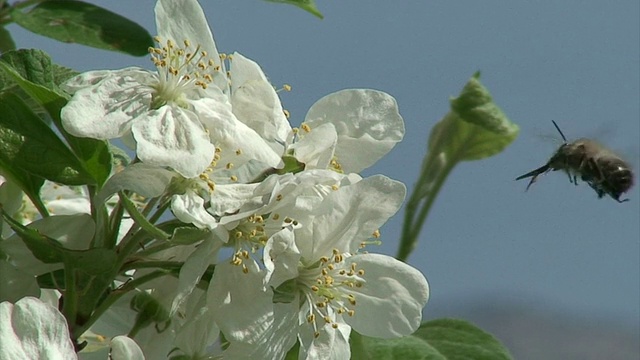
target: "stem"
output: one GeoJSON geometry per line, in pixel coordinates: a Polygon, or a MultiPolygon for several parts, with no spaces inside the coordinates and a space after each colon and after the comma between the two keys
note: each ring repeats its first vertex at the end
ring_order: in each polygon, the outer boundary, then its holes
{"type": "Polygon", "coordinates": [[[76,279],[75,268],[72,267],[65,263],[65,268],[64,272],[65,278],[65,283],[64,285],[65,289],[63,293],[63,305],[62,312],[66,319],[71,332],[73,332],[75,325],[76,327],[78,298],[76,286],[76,279]]]}
{"type": "Polygon", "coordinates": [[[91,317],[88,321],[78,328],[74,329],[73,334],[74,338],[77,338],[85,332],[118,300],[124,295],[130,291],[147,282],[168,274],[169,272],[162,270],[157,270],[126,283],[120,287],[111,292],[104,301],[99,304],[93,312],[91,317]]]}

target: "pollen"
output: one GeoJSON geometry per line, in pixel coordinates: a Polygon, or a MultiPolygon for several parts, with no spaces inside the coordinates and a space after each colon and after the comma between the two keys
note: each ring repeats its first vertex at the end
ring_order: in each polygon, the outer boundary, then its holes
{"type": "Polygon", "coordinates": [[[159,71],[159,82],[154,86],[156,91],[153,96],[151,108],[157,108],[172,101],[180,106],[185,106],[182,95],[196,88],[205,89],[211,84],[220,66],[210,59],[207,52],[199,45],[193,46],[190,41],[186,39],[182,41],[182,48],[170,39],[164,40],[157,36],[153,38],[158,45],[148,49],[152,61],[159,71]]]}
{"type": "MultiPolygon", "coordinates": [[[[299,284],[308,284],[306,297],[310,312],[306,316],[307,321],[313,328],[315,334],[319,334],[319,329],[324,327],[328,323],[333,329],[337,329],[342,321],[340,315],[345,314],[351,317],[355,315],[357,304],[357,295],[353,290],[364,287],[364,271],[355,263],[344,263],[351,255],[342,252],[335,248],[330,256],[324,256],[320,258],[316,265],[309,268],[299,269],[299,284]],[[321,319],[321,323],[317,324],[317,319],[321,319]]],[[[305,292],[303,285],[300,289],[305,292]]]]}

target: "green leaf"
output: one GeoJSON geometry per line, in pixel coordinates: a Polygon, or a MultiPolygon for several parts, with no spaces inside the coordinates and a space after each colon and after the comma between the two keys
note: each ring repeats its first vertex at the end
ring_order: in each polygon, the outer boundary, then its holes
{"type": "Polygon", "coordinates": [[[169,240],[170,234],[166,233],[148,221],[146,217],[141,213],[138,210],[135,205],[123,192],[119,192],[119,196],[120,200],[129,214],[138,226],[139,226],[145,231],[152,237],[161,240],[169,240]]]}
{"type": "Polygon", "coordinates": [[[211,234],[210,230],[206,229],[201,229],[194,226],[180,226],[182,227],[175,228],[169,240],[173,245],[188,245],[193,244],[205,238],[211,234]]]}
{"type": "Polygon", "coordinates": [[[10,51],[2,54],[1,58],[6,64],[10,65],[12,71],[18,74],[20,78],[48,89],[54,89],[55,87],[53,72],[53,66],[50,57],[44,51],[36,49],[20,49],[18,50],[10,51]]]}
{"type": "Polygon", "coordinates": [[[269,2],[287,4],[296,6],[308,12],[321,19],[323,19],[323,15],[319,11],[317,8],[314,0],[264,0],[269,2]]]}
{"type": "Polygon", "coordinates": [[[68,254],[67,255],[68,259],[72,262],[73,267],[91,276],[101,276],[113,271],[117,262],[117,255],[114,250],[103,248],[93,248],[82,251],[75,251],[67,250],[68,254]]]}
{"type": "Polygon", "coordinates": [[[463,320],[443,318],[430,321],[422,324],[421,326],[412,336],[421,339],[425,341],[443,355],[445,359],[452,360],[472,359],[479,360],[508,360],[512,358],[508,351],[496,338],[470,323],[463,320]]]}
{"type": "Polygon", "coordinates": [[[452,161],[461,161],[476,160],[492,156],[500,152],[515,140],[519,132],[519,127],[510,121],[502,111],[494,102],[488,91],[479,81],[479,73],[476,73],[464,87],[459,97],[452,99],[451,104],[452,113],[456,115],[449,118],[449,123],[443,121],[437,125],[439,131],[433,131],[432,136],[437,133],[435,138],[430,137],[429,146],[430,150],[438,145],[433,151],[446,151],[457,156],[452,161]],[[448,140],[446,144],[442,144],[441,137],[448,140]]]}
{"type": "Polygon", "coordinates": [[[492,336],[466,321],[455,319],[436,319],[422,324],[414,334],[396,339],[384,339],[372,338],[352,333],[352,348],[362,347],[359,351],[364,350],[364,354],[352,353],[359,359],[401,360],[407,359],[442,360],[508,360],[512,359],[507,349],[497,340],[492,336]],[[354,342],[358,343],[356,347],[354,342]]]}
{"type": "Polygon", "coordinates": [[[60,0],[56,1],[44,1],[25,13],[15,8],[11,13],[12,19],[19,25],[32,32],[67,43],[76,43],[107,50],[118,51],[137,56],[143,56],[148,55],[148,48],[154,45],[151,36],[143,27],[119,15],[97,6],[79,1],[60,0]]]}
{"type": "Polygon", "coordinates": [[[297,289],[297,285],[295,279],[289,279],[278,286],[277,288],[271,287],[273,291],[273,296],[272,303],[292,303],[296,299],[297,289]]]}
{"type": "Polygon", "coordinates": [[[27,195],[39,212],[43,215],[45,215],[49,213],[40,197],[40,190],[44,183],[45,179],[39,176],[31,174],[19,168],[14,168],[3,162],[1,155],[0,158],[0,169],[3,176],[7,178],[22,190],[27,195]]]}
{"type": "Polygon", "coordinates": [[[36,276],[37,283],[40,288],[53,289],[66,288],[65,280],[65,276],[64,269],[60,269],[50,272],[36,276]]]}
{"type": "Polygon", "coordinates": [[[69,185],[79,185],[95,183],[93,177],[85,170],[80,162],[66,146],[46,124],[36,115],[32,111],[19,97],[10,93],[0,94],[0,163],[3,168],[8,169],[16,168],[52,181],[69,185]]]}
{"type": "Polygon", "coordinates": [[[39,231],[25,226],[15,220],[0,207],[0,211],[5,221],[23,241],[27,247],[37,259],[45,263],[60,263],[64,261],[64,247],[56,240],[40,233],[39,231]]]}
{"type": "Polygon", "coordinates": [[[6,29],[5,27],[0,27],[0,53],[3,53],[7,51],[13,50],[16,48],[15,43],[11,35],[6,29]]]}
{"type": "MultiPolygon", "coordinates": [[[[434,348],[426,342],[418,338],[411,336],[395,339],[382,339],[366,337],[362,336],[362,345],[364,349],[364,354],[358,354],[354,357],[352,353],[352,359],[390,360],[402,360],[406,359],[419,360],[447,360],[447,358],[441,354],[434,348]]],[[[472,357],[469,359],[476,359],[472,357]]]]}
{"type": "Polygon", "coordinates": [[[420,175],[416,186],[407,204],[404,221],[402,238],[397,258],[404,261],[414,248],[423,225],[440,189],[450,172],[459,162],[483,159],[494,155],[502,151],[515,140],[519,132],[519,127],[510,121],[493,100],[489,92],[479,81],[479,73],[475,73],[464,87],[459,96],[450,100],[451,110],[433,127],[429,136],[428,151],[423,161],[420,175]]]}
{"type": "Polygon", "coordinates": [[[11,81],[15,82],[23,90],[44,107],[60,132],[65,138],[77,156],[83,161],[85,169],[92,175],[96,183],[102,185],[110,174],[112,163],[108,142],[89,138],[78,138],[67,133],[63,128],[60,117],[60,110],[67,103],[66,96],[59,90],[58,85],[70,77],[76,75],[75,71],[53,64],[45,52],[34,49],[23,49],[3,54],[0,58],[0,67],[11,81]]]}

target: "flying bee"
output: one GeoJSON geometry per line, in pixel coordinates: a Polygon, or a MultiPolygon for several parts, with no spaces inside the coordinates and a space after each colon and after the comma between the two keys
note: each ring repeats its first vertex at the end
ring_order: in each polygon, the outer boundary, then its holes
{"type": "Polygon", "coordinates": [[[526,190],[536,181],[537,177],[550,171],[564,170],[568,175],[570,182],[576,185],[578,176],[596,192],[599,198],[609,195],[619,203],[627,201],[630,199],[620,200],[620,196],[632,187],[634,176],[630,166],[616,154],[602,145],[590,139],[582,138],[569,143],[557,124],[552,120],[555,127],[560,134],[564,142],[545,165],[516,178],[518,180],[531,177],[526,190]]]}

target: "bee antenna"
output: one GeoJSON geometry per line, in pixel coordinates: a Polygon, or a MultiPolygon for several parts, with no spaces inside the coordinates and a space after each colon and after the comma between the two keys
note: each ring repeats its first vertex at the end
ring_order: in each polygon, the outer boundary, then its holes
{"type": "Polygon", "coordinates": [[[561,130],[560,129],[556,122],[553,119],[552,122],[555,127],[560,134],[562,138],[565,142],[565,143],[568,142],[565,136],[561,130]]]}

